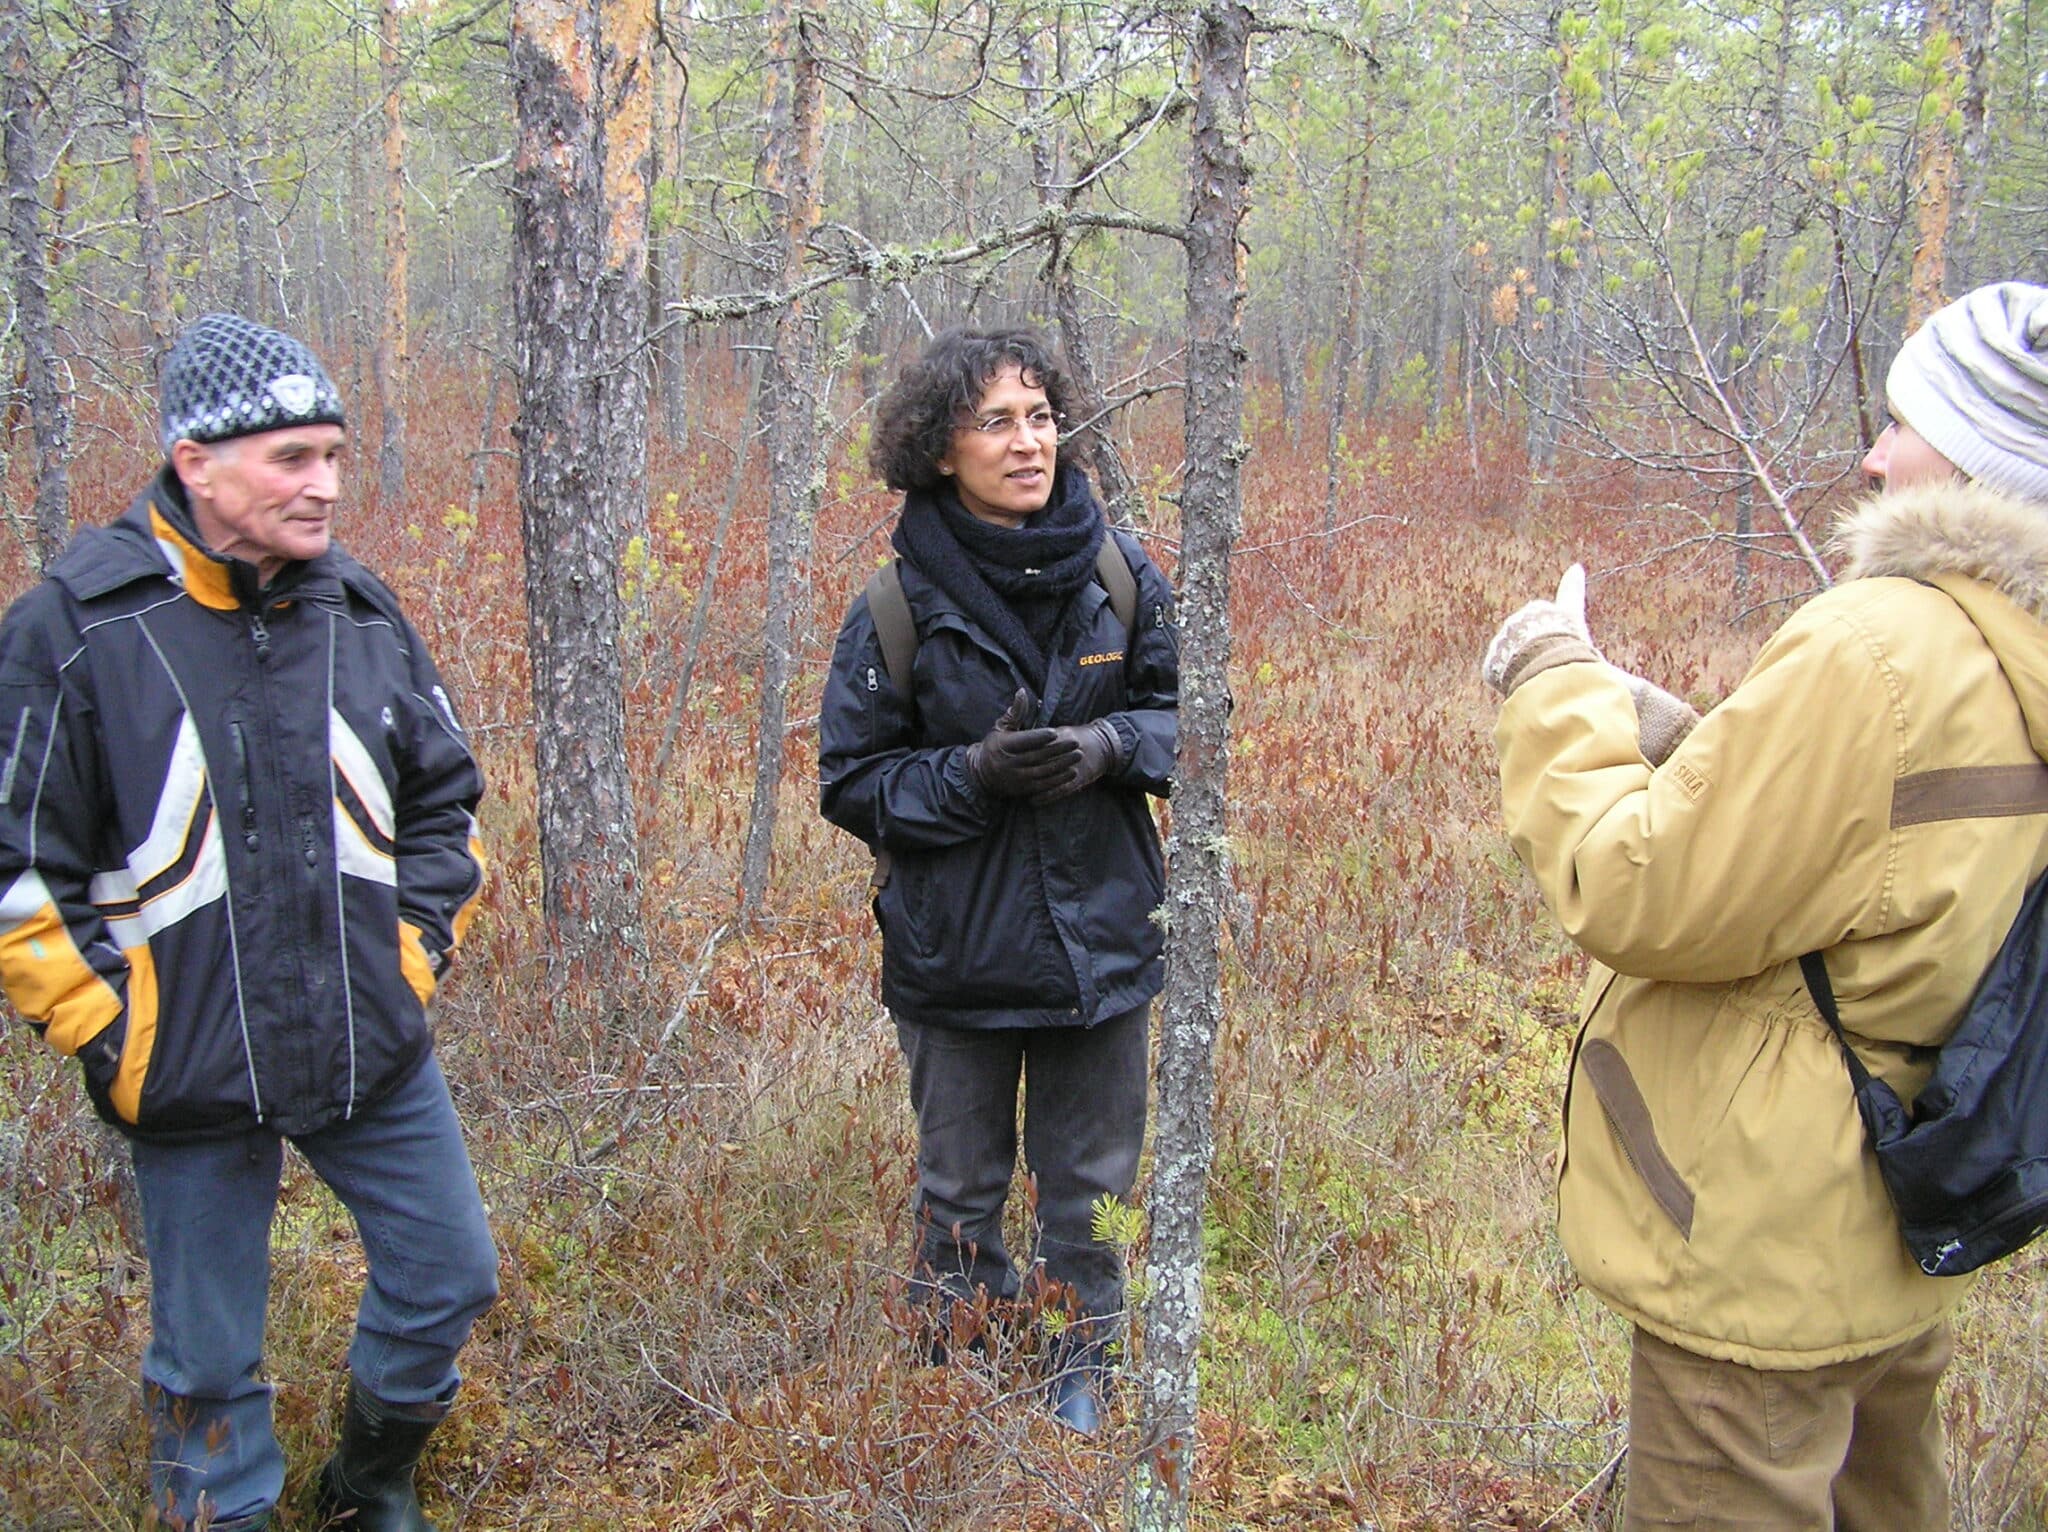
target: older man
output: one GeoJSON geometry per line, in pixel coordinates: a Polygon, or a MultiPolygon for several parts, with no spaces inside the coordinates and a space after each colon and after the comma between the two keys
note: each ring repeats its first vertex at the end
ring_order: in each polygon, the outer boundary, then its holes
{"type": "Polygon", "coordinates": [[[1908,1254],[1859,1118],[1839,1047],[1802,981],[1801,956],[1821,953],[1850,1043],[1869,1070],[1912,1100],[2048,855],[2048,288],[2007,282],[1945,307],[1904,345],[1886,383],[1894,420],[1864,463],[1885,491],[1854,509],[1842,527],[1847,579],[1799,609],[1766,644],[1738,688],[1695,726],[1683,703],[1601,662],[1585,626],[1582,575],[1508,619],[1486,654],[1484,677],[1506,697],[1497,731],[1507,828],[1560,923],[1595,960],[1567,1096],[1559,1229],[1582,1282],[1633,1325],[1628,1526],[1935,1532],[1948,1526],[1948,1486],[1935,1388],[1952,1353],[1949,1320],[1971,1280],[1925,1276],[1908,1254]]]}
{"type": "Polygon", "coordinates": [[[166,360],[161,388],[163,468],[114,525],[85,530],[0,623],[0,970],[9,998],[59,1052],[79,1057],[92,1105],[130,1139],[152,1272],[152,1334],[141,1365],[152,1432],[151,1492],[166,1527],[263,1528],[285,1480],[263,1365],[269,1234],[287,1139],[353,1213],[368,1256],[340,1443],[319,1479],[319,1509],[367,1532],[422,1532],[413,1468],[457,1389],[456,1353],[496,1293],[496,1251],[432,1042],[427,1007],[483,883],[473,815],[483,782],[434,666],[390,591],[331,541],[346,434],[342,399],[314,354],[294,338],[234,315],[211,314],[185,330],[166,360]]]}

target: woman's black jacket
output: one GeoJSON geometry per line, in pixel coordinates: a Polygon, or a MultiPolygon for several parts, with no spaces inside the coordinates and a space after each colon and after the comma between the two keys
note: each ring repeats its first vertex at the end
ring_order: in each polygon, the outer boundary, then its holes
{"type": "Polygon", "coordinates": [[[1034,725],[1064,725],[1106,717],[1122,740],[1123,767],[1095,785],[1043,807],[986,794],[966,771],[967,747],[984,736],[1025,680],[1003,650],[907,559],[899,566],[902,587],[918,636],[911,698],[901,696],[890,681],[864,595],[855,601],[839,635],[822,705],[820,730],[821,806],[826,819],[891,855],[892,869],[874,904],[883,937],[882,1000],[896,1017],[913,1023],[968,1028],[1091,1025],[1145,1004],[1163,987],[1162,930],[1153,917],[1165,889],[1160,846],[1146,794],[1166,795],[1175,758],[1179,651],[1171,587],[1134,538],[1111,532],[1137,579],[1138,611],[1128,634],[1100,584],[1092,580],[1073,598],[1049,646],[1050,666],[1034,725]]]}

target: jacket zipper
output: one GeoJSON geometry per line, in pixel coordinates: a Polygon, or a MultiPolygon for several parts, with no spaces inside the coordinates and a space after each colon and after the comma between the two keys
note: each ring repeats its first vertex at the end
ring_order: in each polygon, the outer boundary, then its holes
{"type": "Polygon", "coordinates": [[[250,779],[248,746],[243,726],[238,720],[228,724],[235,758],[237,787],[239,796],[240,820],[245,849],[253,854],[259,850],[260,838],[250,779]]]}
{"type": "MultiPolygon", "coordinates": [[[[288,826],[295,811],[278,746],[269,676],[272,645],[261,596],[247,614],[256,657],[261,717],[270,721],[271,771],[282,825],[288,826]]],[[[284,1034],[295,1041],[293,1064],[300,1100],[318,1099],[317,1082],[311,1078],[311,1062],[304,1049],[307,1033],[305,1003],[312,984],[306,960],[306,942],[303,936],[294,942],[293,962],[300,978],[290,997],[293,1013],[284,1034]]],[[[311,932],[317,921],[317,901],[302,896],[304,875],[292,866],[290,851],[279,845],[277,895],[305,907],[304,925],[311,932]]],[[[301,820],[300,853],[309,866],[317,861],[310,827],[301,820]]]]}

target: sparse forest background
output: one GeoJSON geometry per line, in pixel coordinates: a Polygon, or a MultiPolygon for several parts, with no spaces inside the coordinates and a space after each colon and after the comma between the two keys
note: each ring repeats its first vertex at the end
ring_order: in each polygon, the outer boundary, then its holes
{"type": "MultiPolygon", "coordinates": [[[[396,587],[449,679],[489,774],[490,890],[436,1019],[502,1249],[505,1296],[465,1355],[466,1391],[423,1476],[444,1527],[1080,1527],[1133,1525],[1133,1477],[1163,1472],[1137,1388],[1099,1440],[1066,1437],[1033,1404],[1029,1335],[981,1370],[922,1367],[903,1300],[913,1133],[875,974],[863,849],[816,820],[813,715],[831,636],[885,543],[894,506],[864,468],[872,400],[935,327],[1031,320],[1060,340],[1089,406],[1064,443],[1164,566],[1229,613],[1228,836],[1209,835],[1219,971],[1197,1449],[1165,1487],[1194,1526],[1606,1527],[1622,1439],[1621,1330],[1576,1290],[1549,1228],[1549,1161],[1579,969],[1499,835],[1479,652],[1498,617],[1586,560],[1595,635],[1613,656],[1706,706],[1732,686],[1780,611],[1826,579],[1825,532],[1883,418],[1883,370],[1912,322],[1980,281],[2048,278],[2048,0],[1093,4],[1080,0],[104,0],[0,0],[6,107],[0,360],[0,595],[24,590],[73,526],[117,516],[155,465],[154,361],[187,319],[229,307],[297,332],[318,348],[349,400],[354,453],[340,539],[396,587]],[[1235,170],[1248,167],[1233,314],[1203,190],[1230,199],[1235,170]],[[1234,59],[1248,87],[1243,133],[1202,134],[1234,59]]],[[[0,1056],[0,1525],[51,1530],[135,1525],[146,1452],[135,1379],[148,1284],[114,1149],[71,1080],[18,1028],[0,1056]]],[[[2048,1352],[2040,1255],[1995,1272],[1970,1310],[1946,1401],[1959,1527],[2048,1526],[2048,1352]]],[[[358,1261],[340,1208],[297,1166],[279,1208],[270,1361],[299,1520],[337,1401],[358,1261]]],[[[1157,1214],[1123,1224],[1145,1300],[1157,1214]]]]}

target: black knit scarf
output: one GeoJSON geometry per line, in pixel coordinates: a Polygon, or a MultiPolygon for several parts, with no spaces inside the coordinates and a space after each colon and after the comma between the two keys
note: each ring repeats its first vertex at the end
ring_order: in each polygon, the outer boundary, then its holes
{"type": "Polygon", "coordinates": [[[1090,580],[1105,530],[1104,516],[1084,473],[1063,465],[1057,467],[1049,503],[1015,530],[982,521],[964,508],[951,489],[909,492],[891,542],[897,551],[931,579],[1015,661],[1036,692],[1043,695],[1051,638],[1073,595],[1090,580]]]}

